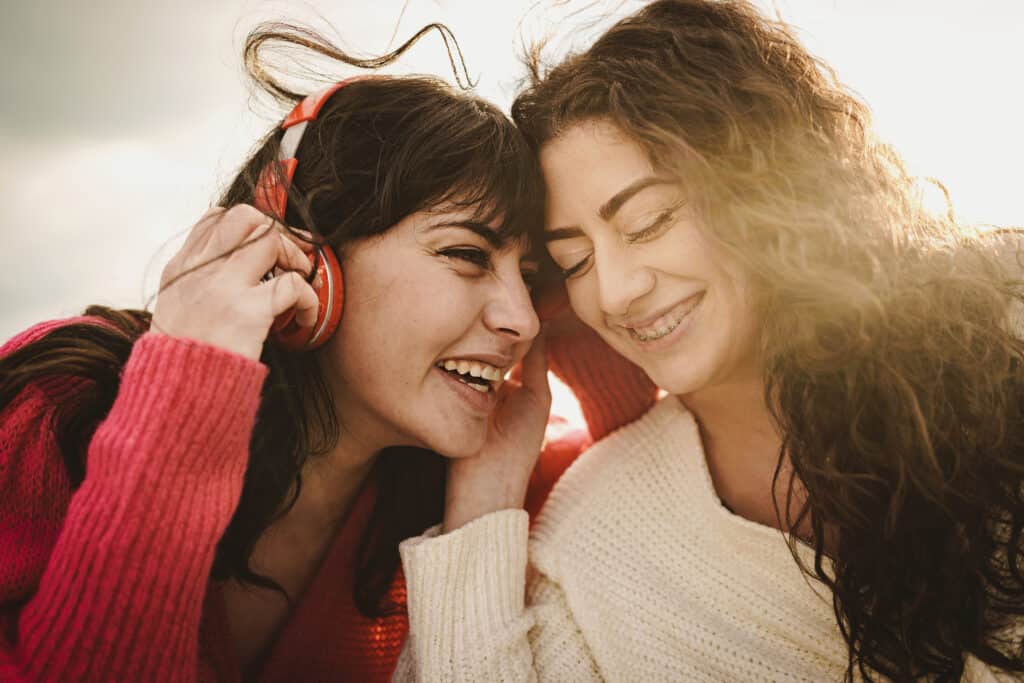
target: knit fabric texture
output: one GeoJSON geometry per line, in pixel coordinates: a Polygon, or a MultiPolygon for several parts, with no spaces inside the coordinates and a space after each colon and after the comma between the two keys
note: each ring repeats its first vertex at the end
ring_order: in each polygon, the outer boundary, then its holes
{"type": "MultiPolygon", "coordinates": [[[[264,365],[203,344],[147,333],[136,344],[125,370],[116,403],[89,446],[86,481],[73,492],[53,436],[51,420],[57,406],[72,400],[81,381],[50,379],[22,391],[0,417],[0,681],[238,681],[242,679],[218,584],[207,581],[215,547],[237,505],[262,383],[267,371],[264,365]]],[[[261,681],[388,681],[407,631],[406,614],[371,620],[357,612],[352,597],[354,551],[374,503],[372,487],[364,487],[323,564],[267,655],[258,677],[261,681]]],[[[3,354],[38,338],[57,325],[89,320],[77,319],[37,326],[6,344],[3,354]]],[[[404,583],[399,572],[389,594],[398,605],[404,604],[404,583]]]]}
{"type": "MultiPolygon", "coordinates": [[[[437,526],[401,545],[411,631],[393,680],[416,681],[843,681],[848,654],[834,615],[829,590],[805,576],[794,561],[782,532],[729,513],[715,494],[695,421],[675,397],[666,397],[639,420],[609,436],[576,459],[554,487],[531,532],[523,510],[496,511],[442,536],[437,526]]],[[[971,658],[965,681],[1004,681],[971,658]]],[[[812,549],[800,545],[805,560],[814,558],[812,549]]]]}
{"type": "MultiPolygon", "coordinates": [[[[117,400],[89,445],[85,482],[73,491],[52,430],[56,409],[75,400],[83,380],[51,377],[28,386],[0,414],[0,681],[238,681],[242,679],[218,584],[208,579],[216,544],[237,506],[248,456],[248,444],[267,370],[262,364],[205,344],[148,333],[137,341],[123,373],[117,400]]],[[[374,491],[368,486],[363,489],[320,568],[272,646],[256,678],[262,681],[388,681],[408,630],[405,612],[379,620],[362,617],[352,599],[355,549],[374,505],[374,491]]],[[[591,440],[589,435],[561,424],[548,442],[532,478],[526,507],[536,512],[562,472],[591,440]]],[[[580,396],[584,412],[603,417],[591,430],[598,435],[641,414],[654,399],[650,390],[605,407],[600,397],[580,396]]],[[[62,325],[99,320],[78,318],[36,325],[0,348],[1,357],[62,325]]],[[[394,604],[405,604],[405,583],[399,571],[389,593],[394,604]]],[[[611,362],[607,376],[615,384],[615,369],[634,370],[611,362]]],[[[580,369],[569,361],[568,372],[580,369]]]]}

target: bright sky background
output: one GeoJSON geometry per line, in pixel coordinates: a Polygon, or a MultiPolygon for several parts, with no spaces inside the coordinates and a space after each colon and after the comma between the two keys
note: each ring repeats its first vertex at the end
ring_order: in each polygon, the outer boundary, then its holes
{"type": "MultiPolygon", "coordinates": [[[[429,21],[442,21],[454,29],[480,93],[507,109],[523,71],[517,58],[520,31],[529,38],[554,25],[562,35],[597,14],[593,9],[576,18],[542,0],[407,0],[276,2],[249,0],[99,0],[92,2],[43,0],[36,2],[4,2],[0,11],[0,184],[3,194],[0,203],[0,341],[38,320],[77,313],[89,303],[140,307],[153,291],[163,265],[257,139],[282,113],[253,105],[241,76],[240,48],[246,32],[258,21],[271,18],[330,23],[348,48],[377,54],[429,21]]],[[[940,178],[951,190],[959,214],[975,222],[1024,225],[1024,131],[1024,0],[758,0],[761,7],[777,8],[815,53],[825,58],[873,109],[879,131],[902,151],[914,172],[940,178]]],[[[395,71],[432,73],[450,79],[447,57],[438,37],[421,42],[395,71]]],[[[642,4],[628,1],[603,4],[622,13],[642,4]]],[[[596,4],[582,0],[569,3],[569,11],[596,4]]]]}

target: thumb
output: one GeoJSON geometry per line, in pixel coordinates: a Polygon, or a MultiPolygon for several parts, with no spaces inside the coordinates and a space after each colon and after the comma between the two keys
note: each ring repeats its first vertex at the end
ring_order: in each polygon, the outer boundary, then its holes
{"type": "Polygon", "coordinates": [[[519,379],[523,387],[537,396],[543,398],[550,399],[550,389],[547,377],[546,341],[543,328],[541,333],[535,338],[527,354],[522,360],[519,379]]]}

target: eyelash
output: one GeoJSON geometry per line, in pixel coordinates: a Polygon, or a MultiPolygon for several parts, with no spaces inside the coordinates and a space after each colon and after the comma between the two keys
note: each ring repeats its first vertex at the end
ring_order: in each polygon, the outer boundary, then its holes
{"type": "Polygon", "coordinates": [[[659,214],[655,220],[647,227],[637,232],[625,234],[624,238],[628,244],[636,243],[652,237],[659,233],[662,228],[669,224],[675,213],[674,209],[668,209],[659,214]]]}
{"type": "Polygon", "coordinates": [[[591,257],[589,254],[574,265],[564,269],[560,269],[561,276],[565,279],[567,279],[582,271],[589,262],[591,257]]]}
{"type": "MultiPolygon", "coordinates": [[[[675,215],[675,209],[668,209],[657,216],[657,218],[647,227],[636,232],[625,234],[623,237],[628,244],[635,244],[657,236],[662,229],[666,227],[675,215]]],[[[586,267],[592,255],[588,255],[571,267],[564,269],[560,269],[562,277],[567,279],[579,273],[586,267]]]]}
{"type": "Polygon", "coordinates": [[[462,260],[484,270],[489,270],[491,265],[490,255],[481,249],[465,247],[459,247],[440,250],[437,253],[442,256],[462,260]]]}
{"type": "MultiPolygon", "coordinates": [[[[490,255],[486,252],[476,248],[462,247],[446,249],[437,251],[437,254],[445,257],[457,259],[465,261],[485,271],[489,271],[491,267],[491,262],[490,255]]],[[[532,290],[539,276],[539,272],[529,271],[523,271],[521,275],[528,289],[532,290]]]]}

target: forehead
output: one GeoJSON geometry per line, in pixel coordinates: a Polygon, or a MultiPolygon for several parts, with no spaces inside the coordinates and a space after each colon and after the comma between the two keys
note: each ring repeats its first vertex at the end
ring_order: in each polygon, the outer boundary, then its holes
{"type": "Polygon", "coordinates": [[[484,208],[476,206],[464,206],[448,203],[421,212],[421,220],[416,221],[414,230],[418,238],[463,233],[484,242],[499,252],[509,252],[524,257],[531,255],[534,249],[532,241],[527,233],[515,234],[503,234],[503,215],[488,216],[488,211],[484,208]]]}
{"type": "Polygon", "coordinates": [[[568,128],[541,148],[540,161],[549,193],[547,210],[580,208],[594,211],[623,188],[640,179],[654,174],[654,167],[644,150],[611,122],[598,119],[578,123],[568,128]]]}

